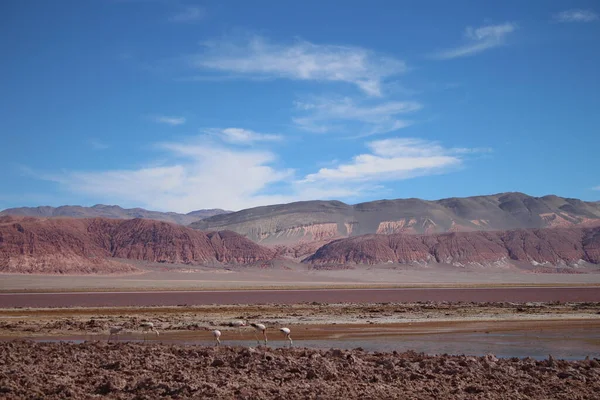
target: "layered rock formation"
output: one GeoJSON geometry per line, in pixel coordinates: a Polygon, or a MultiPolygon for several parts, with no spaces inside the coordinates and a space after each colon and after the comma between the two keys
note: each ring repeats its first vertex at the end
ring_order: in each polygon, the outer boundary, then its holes
{"type": "Polygon", "coordinates": [[[582,261],[594,264],[600,264],[600,227],[594,228],[566,228],[479,232],[468,232],[427,235],[407,235],[403,234],[381,235],[367,235],[333,241],[317,250],[315,254],[305,259],[304,263],[319,264],[367,264],[431,262],[466,265],[475,263],[480,264],[490,264],[502,261],[509,261],[548,265],[572,265],[582,261]]]}
{"type": "Polygon", "coordinates": [[[336,201],[310,201],[253,208],[233,213],[211,217],[191,224],[193,228],[203,230],[230,230],[240,233],[257,242],[268,244],[285,244],[290,245],[378,233],[383,234],[431,234],[435,233],[504,230],[522,228],[593,226],[600,225],[600,204],[555,196],[533,197],[520,193],[505,193],[496,195],[446,199],[435,201],[412,199],[384,200],[351,205],[336,201]]]}
{"type": "Polygon", "coordinates": [[[132,266],[118,262],[113,259],[123,259],[153,262],[178,263],[197,265],[207,263],[249,263],[270,260],[274,257],[275,252],[260,246],[234,232],[213,232],[205,233],[169,223],[142,219],[120,220],[97,218],[93,219],[13,217],[0,217],[0,272],[29,273],[106,273],[131,272],[137,270],[132,266]]]}

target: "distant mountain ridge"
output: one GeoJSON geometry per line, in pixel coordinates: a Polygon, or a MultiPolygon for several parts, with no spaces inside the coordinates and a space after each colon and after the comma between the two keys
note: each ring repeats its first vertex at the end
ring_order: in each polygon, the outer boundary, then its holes
{"type": "Polygon", "coordinates": [[[188,225],[201,219],[230,212],[222,209],[208,209],[193,211],[187,214],[183,214],[172,212],[165,212],[151,211],[140,208],[135,208],[127,209],[114,205],[106,205],[98,204],[91,207],[75,206],[65,205],[67,206],[53,207],[47,206],[12,208],[1,211],[0,216],[6,215],[21,216],[46,217],[101,218],[110,218],[125,219],[142,218],[174,223],[182,225],[188,225]]]}
{"type": "Polygon", "coordinates": [[[331,240],[368,234],[429,234],[449,232],[505,230],[527,228],[590,226],[600,225],[600,203],[560,197],[552,195],[537,197],[515,192],[462,198],[452,198],[430,201],[413,198],[392,200],[381,200],[351,205],[338,201],[308,201],[259,207],[211,217],[192,223],[190,227],[201,230],[231,230],[246,236],[255,242],[267,244],[292,244],[331,240]]]}

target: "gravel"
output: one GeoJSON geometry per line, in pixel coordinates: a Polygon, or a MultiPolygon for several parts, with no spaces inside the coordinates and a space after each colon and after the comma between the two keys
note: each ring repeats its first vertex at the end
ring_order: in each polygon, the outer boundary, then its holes
{"type": "Polygon", "coordinates": [[[7,399],[81,399],[86,398],[141,399],[145,398],[294,399],[416,399],[598,399],[600,391],[600,359],[573,361],[557,360],[551,357],[541,361],[526,358],[499,359],[490,354],[480,357],[457,355],[430,356],[415,352],[371,353],[360,350],[320,350],[297,348],[290,349],[187,346],[158,344],[87,342],[81,344],[63,343],[41,343],[18,340],[0,343],[0,397],[7,399]]]}

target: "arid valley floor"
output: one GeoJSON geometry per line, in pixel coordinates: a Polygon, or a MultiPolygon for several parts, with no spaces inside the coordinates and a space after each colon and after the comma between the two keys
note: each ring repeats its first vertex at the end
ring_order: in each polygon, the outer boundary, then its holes
{"type": "Polygon", "coordinates": [[[252,398],[507,398],[524,399],[537,398],[594,399],[600,387],[600,303],[438,303],[419,303],[323,304],[319,303],[180,307],[71,308],[3,309],[0,315],[0,390],[5,398],[85,398],[105,396],[112,398],[252,398]],[[268,328],[268,345],[258,344],[251,328],[242,328],[240,333],[228,323],[237,319],[263,322],[268,328]],[[160,332],[159,336],[142,333],[138,328],[141,321],[152,321],[160,332]],[[277,328],[291,326],[294,343],[290,349],[277,328]],[[116,324],[126,329],[119,337],[108,342],[108,329],[116,324]],[[214,346],[211,329],[222,330],[222,346],[214,346]]]}
{"type": "Polygon", "coordinates": [[[600,273],[560,274],[438,266],[415,268],[404,266],[366,266],[343,270],[320,270],[297,267],[280,269],[187,267],[144,264],[144,273],[106,276],[2,275],[0,286],[0,364],[0,390],[3,398],[175,398],[210,398],[239,399],[268,398],[440,398],[593,399],[600,390],[600,273]],[[267,325],[268,344],[258,343],[253,329],[245,326],[239,331],[229,324],[235,319],[267,325]],[[161,334],[145,334],[139,329],[141,321],[152,321],[161,334]],[[123,326],[123,332],[108,342],[110,326],[123,326]],[[278,328],[291,328],[292,349],[278,328]],[[222,345],[216,348],[211,331],[220,329],[222,345]]]}

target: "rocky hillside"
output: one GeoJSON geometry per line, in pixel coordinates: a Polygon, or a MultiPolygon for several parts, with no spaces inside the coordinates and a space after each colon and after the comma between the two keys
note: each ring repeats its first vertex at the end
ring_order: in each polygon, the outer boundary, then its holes
{"type": "Polygon", "coordinates": [[[123,259],[156,262],[191,264],[197,265],[208,263],[251,263],[274,259],[274,251],[264,248],[233,232],[213,232],[205,233],[174,224],[142,219],[123,220],[96,218],[90,219],[14,217],[0,217],[0,272],[21,273],[114,273],[135,271],[134,267],[115,259],[123,259]]]}
{"type": "Polygon", "coordinates": [[[502,230],[524,228],[591,226],[600,225],[600,203],[588,202],[554,196],[534,197],[519,193],[504,193],[496,195],[446,199],[435,201],[411,199],[384,200],[351,205],[336,201],[310,201],[254,208],[208,218],[191,224],[193,228],[201,230],[230,230],[240,233],[257,242],[268,244],[292,244],[319,241],[324,241],[367,234],[391,234],[404,233],[413,234],[502,230]]]}
{"type": "Polygon", "coordinates": [[[193,211],[187,214],[181,214],[173,212],[165,212],[151,211],[140,208],[125,209],[118,206],[104,205],[99,204],[91,207],[73,206],[49,207],[51,206],[13,208],[4,210],[0,212],[0,216],[8,215],[17,216],[50,217],[96,218],[105,218],[128,219],[139,218],[156,220],[184,225],[188,225],[201,219],[217,215],[228,213],[229,211],[218,209],[210,209],[193,211]]]}
{"type": "Polygon", "coordinates": [[[393,234],[389,235],[367,235],[334,241],[322,247],[313,255],[305,259],[304,263],[317,264],[348,264],[423,263],[433,262],[459,265],[475,264],[488,265],[499,262],[521,262],[536,265],[568,266],[584,262],[600,265],[600,227],[594,228],[566,228],[540,229],[482,232],[469,232],[422,235],[393,234]]]}

